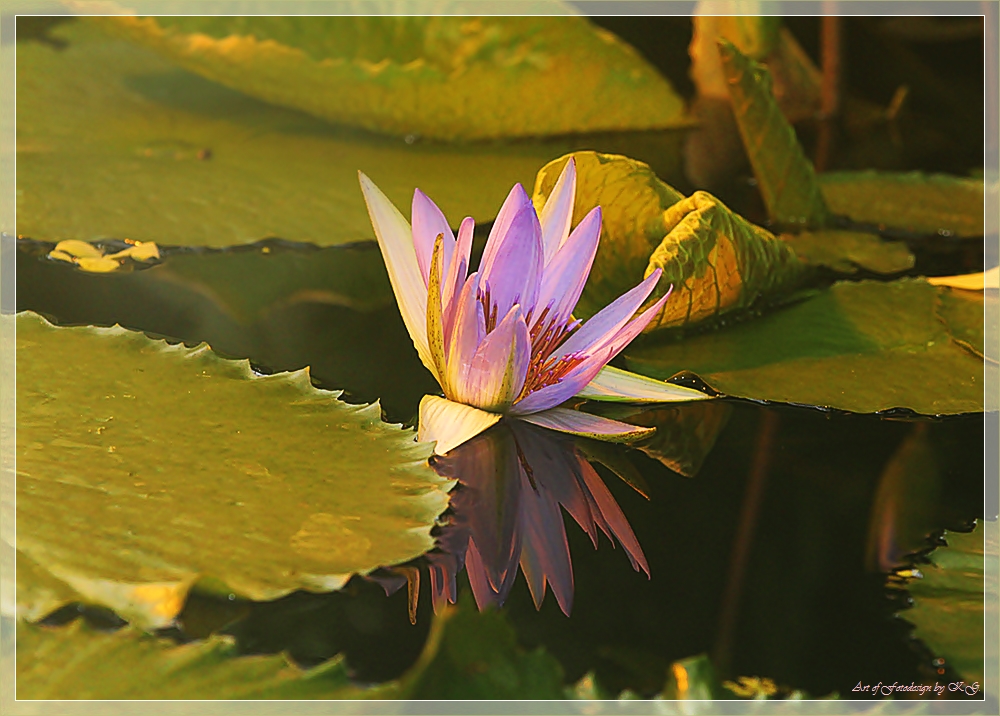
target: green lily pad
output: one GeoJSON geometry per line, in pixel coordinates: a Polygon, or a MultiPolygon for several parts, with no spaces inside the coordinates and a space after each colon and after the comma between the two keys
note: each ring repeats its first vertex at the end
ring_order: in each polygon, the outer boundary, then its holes
{"type": "Polygon", "coordinates": [[[633,370],[656,378],[667,378],[681,371],[693,371],[719,392],[738,397],[827,407],[863,413],[902,408],[929,415],[983,411],[984,360],[957,344],[937,313],[943,291],[920,279],[903,279],[892,282],[842,282],[791,305],[783,306],[757,318],[675,342],[637,346],[626,351],[627,364],[633,370]]]}
{"type": "Polygon", "coordinates": [[[822,230],[814,232],[804,232],[797,234],[784,234],[780,237],[791,247],[799,259],[811,265],[825,266],[840,273],[852,274],[861,269],[880,274],[892,274],[910,270],[915,264],[915,258],[905,243],[897,241],[887,241],[874,234],[849,231],[822,230]]]}
{"type": "Polygon", "coordinates": [[[407,699],[563,699],[563,673],[558,661],[540,647],[532,651],[526,651],[517,644],[517,636],[501,610],[477,611],[470,594],[466,592],[460,597],[458,607],[445,611],[445,624],[435,624],[435,629],[443,632],[439,638],[433,631],[428,641],[441,638],[432,659],[428,660],[427,650],[420,660],[429,662],[405,691],[407,699]]]}
{"type": "Polygon", "coordinates": [[[827,173],[818,176],[822,193],[831,212],[848,217],[856,222],[918,234],[964,237],[981,237],[984,233],[984,180],[939,174],[904,173],[864,171],[827,173]]]}
{"type": "Polygon", "coordinates": [[[573,148],[567,141],[465,146],[405,142],[338,128],[303,114],[263,103],[181,69],[146,48],[109,36],[87,22],[73,20],[51,31],[68,44],[62,50],[37,43],[22,43],[17,50],[17,233],[42,240],[128,238],[168,245],[228,246],[255,242],[269,236],[326,246],[374,238],[356,176],[363,169],[400,207],[408,207],[417,185],[434,198],[455,227],[467,214],[482,222],[494,217],[514,182],[528,183],[539,166],[573,148]]]}
{"type": "MultiPolygon", "coordinates": [[[[23,553],[15,550],[5,543],[2,548],[15,553],[16,567],[16,602],[12,609],[5,603],[4,613],[10,613],[21,620],[35,621],[44,617],[61,607],[74,602],[82,601],[82,597],[64,581],[58,579],[23,553]]],[[[9,568],[14,568],[12,563],[9,568]]]]}
{"type": "Polygon", "coordinates": [[[206,347],[172,346],[120,328],[56,328],[29,312],[17,316],[18,410],[17,549],[82,595],[144,625],[170,624],[195,580],[253,599],[273,599],[297,589],[323,591],[339,588],[350,575],[414,558],[434,546],[429,530],[447,503],[446,484],[427,464],[428,446],[415,443],[413,432],[382,423],[378,405],[354,406],[337,401],[337,394],[312,388],[307,370],[265,377],[254,376],[246,361],[227,361],[216,356],[206,347]]]}
{"type": "Polygon", "coordinates": [[[18,699],[136,699],[239,699],[272,698],[276,692],[285,698],[336,698],[342,690],[345,696],[354,697],[361,690],[350,686],[345,663],[338,657],[310,671],[300,670],[284,656],[238,656],[231,637],[214,636],[205,641],[178,646],[167,640],[127,627],[111,633],[96,631],[79,620],[66,627],[54,628],[21,623],[17,625],[16,641],[18,652],[16,678],[18,699]]]}
{"type": "Polygon", "coordinates": [[[827,211],[812,164],[805,156],[793,128],[781,111],[772,93],[771,78],[767,70],[743,54],[730,42],[721,39],[719,49],[732,101],[734,114],[763,199],[772,220],[783,226],[823,226],[827,220],[827,211]]]}
{"type": "Polygon", "coordinates": [[[550,163],[538,171],[533,200],[539,208],[552,190],[562,168],[572,155],[577,164],[577,189],[573,223],[580,221],[594,206],[602,207],[602,235],[594,265],[574,315],[582,318],[594,314],[658,267],[663,269],[663,275],[651,300],[655,300],[673,284],[674,296],[648,330],[697,322],[732,310],[747,307],[763,296],[780,292],[799,278],[802,268],[787,245],[763,229],[734,214],[712,195],[700,191],[687,198],[657,178],[647,165],[626,157],[589,152],[577,152],[550,163]]]}
{"type": "Polygon", "coordinates": [[[938,315],[945,324],[956,343],[982,357],[985,350],[984,328],[985,320],[985,303],[989,301],[995,312],[997,301],[996,293],[986,294],[945,287],[939,287],[939,296],[938,315]]]}
{"type": "Polygon", "coordinates": [[[983,634],[984,622],[984,543],[991,545],[991,552],[996,553],[998,537],[997,521],[980,521],[972,533],[947,532],[945,538],[949,546],[936,549],[930,556],[931,564],[918,566],[920,577],[908,581],[906,586],[914,601],[913,607],[899,614],[916,627],[915,635],[970,683],[983,684],[984,668],[983,634]]]}
{"type": "Polygon", "coordinates": [[[207,640],[178,646],[168,640],[127,627],[111,633],[94,631],[80,620],[64,628],[43,627],[22,622],[17,624],[17,690],[19,699],[423,699],[514,699],[563,697],[562,669],[554,658],[540,648],[528,653],[517,645],[515,634],[500,611],[478,612],[469,595],[464,594],[457,607],[448,606],[436,617],[420,658],[401,678],[369,688],[352,684],[342,655],[306,671],[293,665],[285,656],[239,656],[231,637],[211,636],[207,640]]]}
{"type": "Polygon", "coordinates": [[[102,26],[158,51],[191,71],[265,101],[298,109],[327,120],[400,136],[415,134],[446,141],[672,127],[684,122],[683,102],[668,82],[629,45],[580,16],[544,17],[224,17],[130,17],[125,15],[100,19],[102,26]]]}

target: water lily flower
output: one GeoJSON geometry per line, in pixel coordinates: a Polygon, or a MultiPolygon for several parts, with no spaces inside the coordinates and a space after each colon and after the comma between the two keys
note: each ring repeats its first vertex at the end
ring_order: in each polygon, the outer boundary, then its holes
{"type": "Polygon", "coordinates": [[[601,208],[595,207],[571,230],[576,184],[575,162],[570,158],[539,215],[520,183],[514,186],[495,219],[478,271],[469,273],[474,220],[466,216],[455,237],[442,211],[418,188],[413,194],[411,225],[367,176],[359,172],[361,187],[401,314],[420,358],[442,387],[445,397],[427,396],[421,401],[418,439],[437,441],[436,451],[442,455],[488,428],[506,415],[559,431],[614,441],[629,441],[651,430],[557,406],[574,397],[609,400],[657,402],[706,398],[704,394],[606,366],[661,310],[670,292],[636,317],[661,276],[659,269],[585,322],[572,316],[596,255],[601,227],[601,208]]]}

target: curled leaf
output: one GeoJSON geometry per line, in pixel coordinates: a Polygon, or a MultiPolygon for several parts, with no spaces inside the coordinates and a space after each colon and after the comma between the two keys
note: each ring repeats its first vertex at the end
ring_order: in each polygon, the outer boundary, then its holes
{"type": "Polygon", "coordinates": [[[659,267],[664,273],[654,292],[654,298],[673,286],[673,294],[658,317],[651,322],[647,330],[686,325],[714,317],[735,309],[746,308],[762,297],[778,293],[794,285],[803,273],[803,268],[789,247],[767,231],[745,220],[708,193],[699,191],[675,204],[662,214],[667,234],[649,258],[646,277],[659,267]]]}

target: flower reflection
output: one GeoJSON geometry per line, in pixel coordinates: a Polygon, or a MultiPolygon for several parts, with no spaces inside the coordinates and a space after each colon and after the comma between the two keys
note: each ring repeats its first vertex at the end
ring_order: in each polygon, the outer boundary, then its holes
{"type": "Polygon", "coordinates": [[[548,587],[562,610],[568,616],[573,604],[574,582],[569,548],[560,506],[587,532],[596,549],[599,532],[620,543],[635,569],[649,574],[648,563],[624,515],[599,475],[579,451],[573,438],[517,421],[505,421],[433,463],[438,473],[460,481],[452,496],[450,522],[440,531],[437,550],[427,555],[435,611],[457,598],[456,578],[464,565],[479,609],[504,603],[513,585],[520,565],[536,607],[540,608],[548,587]]]}

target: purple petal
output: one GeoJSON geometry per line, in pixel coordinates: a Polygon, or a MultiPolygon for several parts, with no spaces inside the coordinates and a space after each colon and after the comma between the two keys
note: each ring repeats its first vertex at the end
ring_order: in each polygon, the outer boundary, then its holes
{"type": "Polygon", "coordinates": [[[436,204],[420,190],[416,188],[412,201],[411,212],[412,232],[414,247],[420,272],[426,286],[429,276],[430,262],[436,237],[440,234],[444,235],[443,247],[443,267],[448,268],[454,250],[455,239],[447,220],[436,204]]]}
{"type": "Polygon", "coordinates": [[[525,206],[532,206],[530,199],[519,182],[512,188],[504,202],[495,220],[490,232],[480,265],[480,273],[491,267],[501,243],[509,231],[512,220],[525,206]]]}
{"type": "Polygon", "coordinates": [[[573,397],[595,377],[606,363],[611,360],[612,354],[610,350],[603,349],[592,355],[558,382],[530,393],[525,397],[514,404],[509,412],[513,415],[522,416],[543,411],[556,406],[573,397]]]}
{"type": "Polygon", "coordinates": [[[490,583],[485,571],[481,557],[474,542],[470,541],[466,557],[466,569],[472,590],[479,610],[483,611],[492,606],[496,606],[498,602],[496,591],[490,583]]]}
{"type": "Polygon", "coordinates": [[[564,433],[613,442],[630,442],[654,433],[656,428],[640,427],[581,411],[555,407],[544,411],[523,416],[521,420],[546,428],[564,433]]]}
{"type": "Polygon", "coordinates": [[[510,221],[508,231],[498,239],[496,249],[489,264],[484,260],[480,273],[480,290],[489,292],[491,305],[496,307],[497,317],[504,316],[514,304],[519,304],[526,314],[535,307],[541,280],[544,260],[540,226],[533,207],[528,203],[510,221]]]}
{"type": "Polygon", "coordinates": [[[581,459],[580,464],[582,478],[593,506],[592,513],[599,518],[598,524],[609,537],[615,536],[628,555],[633,567],[638,572],[640,568],[650,577],[648,564],[640,546],[626,518],[606,486],[594,469],[587,461],[581,459]]]}
{"type": "Polygon", "coordinates": [[[573,211],[576,186],[576,175],[575,158],[570,158],[560,175],[541,212],[540,220],[544,245],[545,265],[549,264],[569,235],[573,211]]]}
{"type": "Polygon", "coordinates": [[[555,353],[561,356],[576,353],[590,353],[607,342],[627,323],[653,290],[662,272],[658,267],[649,277],[607,306],[589,319],[574,333],[561,344],[555,353]]]}
{"type": "Polygon", "coordinates": [[[477,298],[478,286],[478,273],[473,273],[467,279],[458,297],[452,322],[452,330],[446,341],[446,355],[447,383],[454,392],[452,399],[464,403],[468,403],[467,378],[475,354],[486,335],[482,304],[477,298]]]}
{"type": "Polygon", "coordinates": [[[574,584],[569,548],[562,516],[557,503],[544,488],[534,489],[524,474],[521,482],[523,494],[521,501],[522,529],[525,533],[521,553],[521,569],[525,574],[536,608],[540,608],[544,595],[546,580],[550,585],[561,609],[568,617],[572,607],[574,584]]]}
{"type": "Polygon", "coordinates": [[[596,549],[597,545],[596,526],[590,512],[590,504],[576,478],[579,457],[572,438],[542,430],[522,421],[509,421],[509,425],[525,457],[527,464],[531,466],[537,483],[544,486],[573,518],[589,535],[596,549]]]}
{"type": "Polygon", "coordinates": [[[643,330],[662,309],[670,294],[669,291],[651,307],[619,330],[616,334],[604,338],[603,342],[594,347],[595,352],[586,357],[581,363],[557,383],[533,392],[515,404],[510,412],[521,416],[542,411],[553,407],[578,394],[596,377],[601,370],[643,330]]]}
{"type": "Polygon", "coordinates": [[[531,351],[531,342],[529,333],[519,306],[514,305],[495,329],[481,343],[473,359],[466,378],[465,390],[469,404],[488,411],[501,412],[511,405],[522,389],[527,374],[531,351]]]}
{"type": "Polygon", "coordinates": [[[601,208],[597,207],[589,213],[577,226],[566,241],[546,265],[536,305],[535,317],[540,316],[542,309],[552,303],[546,319],[562,325],[569,318],[578,301],[588,277],[597,251],[601,227],[601,208]]]}
{"type": "Polygon", "coordinates": [[[460,226],[455,250],[452,255],[451,262],[447,269],[442,287],[442,315],[445,339],[445,346],[449,344],[455,316],[458,297],[466,281],[474,229],[474,220],[470,217],[466,217],[460,226]]]}

